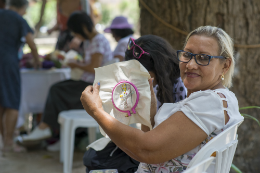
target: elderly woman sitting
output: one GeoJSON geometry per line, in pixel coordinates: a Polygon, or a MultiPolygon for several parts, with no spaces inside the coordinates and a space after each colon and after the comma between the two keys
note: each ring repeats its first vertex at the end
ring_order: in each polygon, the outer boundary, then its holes
{"type": "MultiPolygon", "coordinates": [[[[187,98],[177,103],[165,103],[156,114],[156,106],[150,115],[154,118],[153,130],[146,132],[126,126],[107,114],[102,108],[102,104],[98,92],[100,86],[97,83],[94,87],[88,86],[82,94],[81,100],[84,107],[89,114],[98,122],[115,144],[131,157],[141,162],[137,171],[138,173],[147,172],[161,172],[162,168],[166,172],[182,172],[200,149],[205,145],[208,140],[217,135],[227,128],[243,119],[238,110],[238,102],[234,94],[226,88],[231,87],[231,82],[235,64],[233,54],[233,44],[231,39],[227,33],[220,28],[209,26],[204,26],[198,28],[190,33],[187,38],[185,43],[184,50],[178,51],[179,64],[181,77],[188,91],[187,98]]],[[[150,94],[154,94],[152,90],[150,94]]]]}

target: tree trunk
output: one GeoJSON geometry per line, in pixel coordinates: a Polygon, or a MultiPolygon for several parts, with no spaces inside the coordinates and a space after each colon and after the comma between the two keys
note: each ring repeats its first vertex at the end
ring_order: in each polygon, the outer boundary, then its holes
{"type": "MultiPolygon", "coordinates": [[[[194,1],[186,0],[143,0],[144,3],[159,17],[164,21],[184,31],[189,32],[200,26],[207,25],[218,26],[225,30],[234,40],[235,44],[260,44],[260,0],[198,0],[194,1]]],[[[240,107],[247,106],[260,106],[260,48],[247,49],[243,48],[236,48],[236,67],[232,90],[236,95],[238,99],[240,107]]],[[[239,142],[233,162],[238,168],[247,173],[260,172],[260,128],[255,121],[246,118],[244,122],[239,128],[238,133],[238,138],[239,142]]],[[[150,12],[139,2],[141,10],[140,16],[141,26],[141,35],[152,34],[160,36],[169,41],[175,49],[183,49],[183,44],[185,40],[185,36],[162,24],[159,20],[152,16],[150,12]]],[[[260,114],[260,110],[253,110],[247,111],[243,111],[243,113],[247,113],[253,116],[259,120],[260,114]]]]}

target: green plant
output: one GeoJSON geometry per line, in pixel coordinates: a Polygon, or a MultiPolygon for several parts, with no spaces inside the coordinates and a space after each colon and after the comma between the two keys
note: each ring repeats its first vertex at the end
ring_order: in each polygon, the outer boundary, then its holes
{"type": "MultiPolygon", "coordinates": [[[[257,122],[260,127],[260,122],[254,117],[250,115],[242,113],[240,114],[243,116],[245,117],[243,118],[248,118],[253,120],[257,122]]],[[[260,107],[256,106],[250,106],[246,107],[243,107],[238,110],[252,109],[255,108],[257,109],[260,109],[260,107]]]]}
{"type": "MultiPolygon", "coordinates": [[[[257,122],[260,127],[260,122],[254,117],[250,115],[242,113],[240,113],[244,118],[248,118],[253,120],[257,122]]],[[[257,109],[260,109],[260,107],[256,106],[246,106],[248,107],[243,107],[238,110],[252,109],[255,108],[257,109]]],[[[231,168],[237,173],[242,173],[242,171],[233,164],[232,163],[231,168]]]]}

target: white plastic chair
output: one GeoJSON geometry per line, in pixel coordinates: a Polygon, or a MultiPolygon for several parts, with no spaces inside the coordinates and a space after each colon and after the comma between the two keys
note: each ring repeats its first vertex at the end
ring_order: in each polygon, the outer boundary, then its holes
{"type": "Polygon", "coordinates": [[[211,155],[215,152],[216,152],[216,154],[215,173],[228,173],[230,170],[232,162],[234,156],[238,141],[237,138],[237,130],[238,126],[244,121],[241,121],[233,125],[222,132],[215,137],[211,140],[203,147],[200,150],[191,161],[187,167],[187,169],[191,168],[197,165],[202,162],[206,159],[210,158],[211,155]]]}
{"type": "Polygon", "coordinates": [[[215,157],[210,157],[206,159],[200,163],[194,166],[189,169],[188,169],[182,173],[210,173],[208,172],[207,171],[207,170],[210,165],[215,159],[215,157]]]}
{"type": "Polygon", "coordinates": [[[72,171],[74,148],[75,130],[79,127],[86,127],[88,128],[88,132],[89,142],[90,143],[94,142],[96,139],[96,129],[99,125],[98,124],[86,111],[82,109],[83,110],[74,110],[64,111],[59,114],[58,122],[60,123],[60,136],[61,134],[60,141],[61,146],[60,155],[60,162],[63,162],[63,173],[71,173],[72,171]]]}

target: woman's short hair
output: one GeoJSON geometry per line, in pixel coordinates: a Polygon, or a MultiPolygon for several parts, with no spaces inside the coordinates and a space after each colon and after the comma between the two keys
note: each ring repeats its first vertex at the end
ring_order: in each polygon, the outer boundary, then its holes
{"type": "Polygon", "coordinates": [[[111,32],[116,36],[120,38],[123,38],[133,34],[135,32],[131,29],[111,29],[111,32]]]}
{"type": "Polygon", "coordinates": [[[85,33],[83,29],[83,25],[84,26],[89,30],[87,31],[92,32],[94,25],[92,20],[89,15],[82,11],[79,11],[72,13],[69,18],[67,23],[68,29],[69,29],[73,32],[81,35],[85,38],[88,39],[88,38],[85,33]]]}
{"type": "Polygon", "coordinates": [[[223,84],[225,87],[230,88],[232,85],[232,79],[234,72],[235,63],[234,54],[234,49],[233,42],[231,38],[225,31],[220,28],[212,26],[202,26],[198,28],[189,33],[189,34],[186,39],[184,46],[185,47],[190,37],[194,35],[202,35],[215,38],[217,40],[219,47],[219,56],[223,56],[231,59],[231,65],[229,69],[225,75],[224,74],[224,79],[223,84]]]}
{"type": "Polygon", "coordinates": [[[149,71],[151,71],[155,74],[158,85],[157,91],[157,97],[161,104],[166,103],[174,103],[174,94],[173,92],[174,84],[179,77],[180,77],[179,62],[177,57],[176,52],[172,47],[169,42],[162,38],[158,36],[152,35],[145,35],[135,40],[135,43],[141,47],[145,52],[149,53],[149,55],[144,54],[138,59],[133,56],[133,50],[126,50],[125,55],[126,60],[136,59],[149,71]]]}
{"type": "Polygon", "coordinates": [[[28,0],[8,0],[7,3],[8,5],[14,7],[18,8],[22,8],[28,6],[29,3],[28,0]]]}

